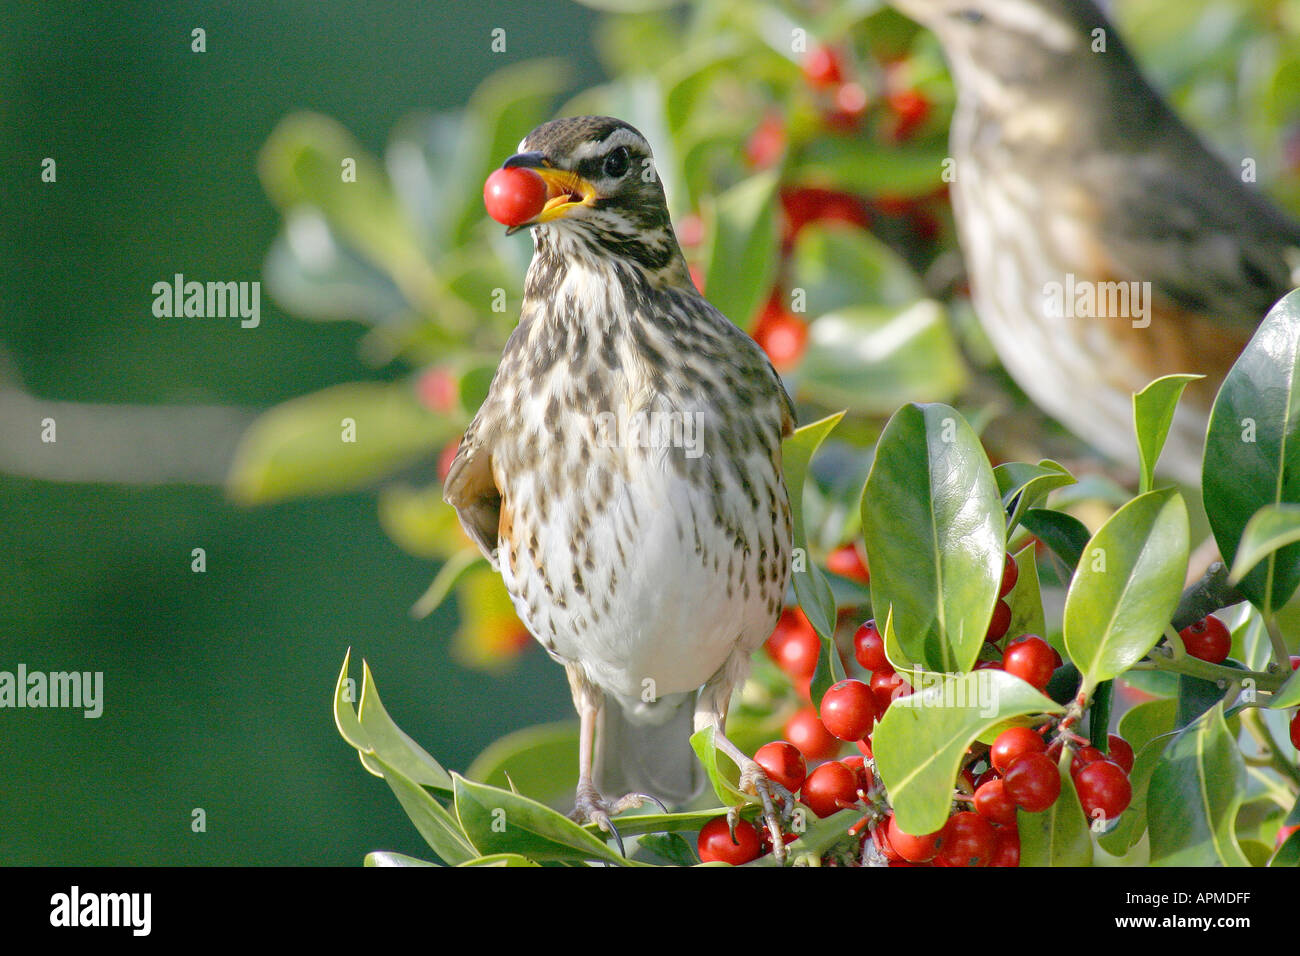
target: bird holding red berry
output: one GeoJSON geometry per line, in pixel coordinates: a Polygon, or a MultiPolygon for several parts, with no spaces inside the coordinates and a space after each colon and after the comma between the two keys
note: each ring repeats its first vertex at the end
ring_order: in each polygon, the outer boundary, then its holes
{"type": "Polygon", "coordinates": [[[689,739],[693,731],[712,727],[717,747],[741,768],[741,787],[762,797],[769,831],[780,841],[771,785],[763,769],[723,735],[730,696],[781,613],[790,573],[791,512],[782,472],[782,439],[794,431],[794,409],[771,363],[756,344],[696,291],[677,241],[648,142],[618,118],[586,116],[556,120],[533,130],[484,187],[488,211],[511,230],[531,228],[534,244],[519,324],[510,338],[485,400],[465,433],[443,488],[467,532],[499,571],[521,620],[552,657],[564,665],[581,723],[576,818],[613,832],[611,817],[649,797],[680,803],[697,792],[703,779],[689,739]]]}

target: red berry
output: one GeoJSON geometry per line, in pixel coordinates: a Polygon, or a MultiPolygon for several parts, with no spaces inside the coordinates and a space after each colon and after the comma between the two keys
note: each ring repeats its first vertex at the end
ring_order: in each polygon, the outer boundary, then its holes
{"type": "Polygon", "coordinates": [[[778,371],[787,371],[797,366],[806,348],[809,332],[807,322],[787,311],[781,303],[779,295],[774,295],[759,316],[753,331],[753,338],[762,348],[778,371]]]}
{"type": "Polygon", "coordinates": [[[841,763],[853,770],[857,783],[858,789],[864,792],[870,791],[873,781],[872,774],[866,764],[864,756],[853,755],[840,760],[841,763]]]}
{"type": "Polygon", "coordinates": [[[1108,757],[1119,765],[1127,773],[1131,774],[1134,764],[1134,752],[1132,746],[1123,738],[1114,734],[1108,734],[1108,757]]]}
{"type": "Polygon", "coordinates": [[[1231,636],[1226,627],[1218,617],[1211,615],[1180,630],[1180,635],[1189,655],[1213,663],[1220,663],[1227,658],[1231,644],[1231,636]]]}
{"type": "Polygon", "coordinates": [[[869,102],[865,88],[857,82],[847,82],[837,87],[834,93],[834,108],[824,114],[823,120],[828,127],[841,132],[850,133],[858,129],[869,102]]]}
{"type": "Polygon", "coordinates": [[[936,862],[942,865],[960,867],[974,867],[987,866],[994,852],[996,844],[996,833],[989,821],[976,812],[966,811],[952,815],[945,826],[936,862]]]}
{"type": "Polygon", "coordinates": [[[874,672],[880,670],[892,671],[893,669],[885,654],[884,640],[874,620],[865,621],[857,630],[854,637],[854,651],[856,660],[864,669],[874,672]]]}
{"type": "Polygon", "coordinates": [[[692,283],[699,292],[703,294],[705,290],[705,281],[703,273],[697,266],[692,264],[688,266],[688,270],[692,283]]]}
{"type": "Polygon", "coordinates": [[[1056,765],[1043,753],[1026,753],[1015,759],[1003,774],[1004,792],[1020,807],[1031,813],[1041,812],[1051,806],[1060,795],[1061,779],[1056,765]]]}
{"type": "Polygon", "coordinates": [[[774,111],[766,114],[745,145],[745,156],[751,167],[761,170],[774,166],[780,159],[785,148],[786,138],[783,116],[778,112],[774,111]]]}
{"type": "Polygon", "coordinates": [[[783,740],[770,742],[759,748],[754,757],[755,761],[762,767],[770,780],[780,785],[793,794],[798,792],[807,775],[807,768],[804,756],[795,745],[783,740]]]}
{"type": "Polygon", "coordinates": [[[990,779],[976,788],[974,795],[974,810],[992,823],[1008,825],[1014,825],[1016,821],[1016,803],[1006,795],[1003,781],[999,779],[990,779]]]}
{"type": "Polygon", "coordinates": [[[911,138],[928,117],[931,107],[930,101],[918,91],[909,89],[889,93],[888,104],[895,117],[890,136],[896,142],[911,138]]]}
{"type": "Polygon", "coordinates": [[[985,638],[986,642],[993,643],[1005,636],[1011,624],[1012,612],[1010,606],[1006,601],[999,599],[995,606],[985,638]]]}
{"type": "Polygon", "coordinates": [[[547,186],[538,174],[527,168],[515,167],[494,170],[486,181],[484,188],[484,201],[488,214],[500,223],[510,226],[516,226],[527,222],[541,213],[547,199],[547,186]]]}
{"type": "Polygon", "coordinates": [[[1020,860],[1020,840],[1018,830],[1014,825],[997,828],[997,843],[992,857],[989,862],[989,867],[1018,867],[1020,860]]]}
{"type": "Polygon", "coordinates": [[[782,612],[773,633],[765,644],[769,655],[785,672],[793,677],[811,676],[815,671],[818,659],[822,649],[821,641],[803,611],[798,608],[788,608],[782,612]]]}
{"type": "Polygon", "coordinates": [[[1045,690],[1055,670],[1054,663],[1053,650],[1047,642],[1034,635],[1028,635],[1018,639],[1007,647],[1003,656],[1003,670],[1024,680],[1039,690],[1045,690]]]}
{"type": "Polygon", "coordinates": [[[1300,823],[1288,826],[1282,826],[1279,830],[1275,838],[1274,850],[1281,847],[1291,835],[1300,830],[1300,823]]]}
{"type": "Polygon", "coordinates": [[[678,220],[675,229],[679,244],[685,248],[695,247],[702,243],[704,236],[704,227],[702,218],[696,213],[689,213],[678,220]]]}
{"type": "Polygon", "coordinates": [[[1129,806],[1132,796],[1132,789],[1128,776],[1117,763],[1103,758],[1086,765],[1073,777],[1080,801],[1089,821],[1100,815],[1107,820],[1115,819],[1129,806]]]}
{"type": "Polygon", "coordinates": [[[1005,597],[1015,586],[1018,580],[1018,566],[1013,556],[1007,552],[1004,565],[1004,571],[999,591],[999,598],[1005,597]]]}
{"type": "Polygon", "coordinates": [[[887,828],[887,837],[889,844],[902,859],[915,863],[927,862],[935,857],[939,849],[938,845],[943,833],[942,829],[930,834],[917,836],[909,834],[898,827],[895,818],[891,814],[887,828]]]}
{"type": "Polygon", "coordinates": [[[827,730],[811,706],[798,710],[786,723],[783,733],[785,739],[794,744],[808,760],[820,760],[832,757],[840,750],[841,741],[827,730]]]}
{"type": "Polygon", "coordinates": [[[874,672],[869,683],[877,704],[877,718],[881,717],[895,699],[912,694],[912,688],[904,679],[891,668],[887,671],[882,669],[874,672]]]}
{"type": "Polygon", "coordinates": [[[990,748],[989,757],[990,764],[998,773],[1005,773],[1015,759],[1027,753],[1042,753],[1047,749],[1043,738],[1029,727],[1010,727],[999,734],[990,748]]]}
{"type": "Polygon", "coordinates": [[[856,741],[864,738],[872,731],[876,718],[876,706],[871,688],[863,682],[853,679],[846,679],[835,684],[828,689],[822,699],[820,713],[822,722],[831,733],[843,740],[856,741]]]}
{"type": "Polygon", "coordinates": [[[421,374],[416,383],[417,393],[422,403],[428,408],[436,412],[447,413],[454,409],[459,399],[459,387],[456,377],[447,367],[435,366],[421,374]]]}
{"type": "Polygon", "coordinates": [[[860,198],[851,194],[813,187],[795,187],[782,189],[780,195],[784,216],[783,249],[788,251],[798,234],[806,224],[815,221],[841,221],[860,228],[866,228],[870,221],[866,205],[860,198]]]}
{"type": "Polygon", "coordinates": [[[701,830],[697,840],[697,847],[701,860],[705,862],[721,861],[735,866],[755,860],[761,853],[761,846],[758,834],[752,824],[743,820],[737,821],[734,843],[725,816],[712,818],[701,830]]]}
{"type": "Polygon", "coordinates": [[[827,557],[826,563],[829,570],[844,577],[848,578],[864,585],[868,585],[870,581],[868,569],[859,552],[854,544],[848,543],[832,551],[827,557]]]}
{"type": "Polygon", "coordinates": [[[838,51],[828,45],[819,45],[810,51],[805,58],[802,69],[806,80],[814,89],[827,89],[843,82],[844,76],[842,58],[838,51]]]}
{"type": "Polygon", "coordinates": [[[1072,758],[1070,770],[1071,774],[1075,775],[1086,766],[1098,760],[1102,760],[1106,759],[1106,755],[1096,748],[1091,746],[1084,746],[1075,752],[1072,758]]]}
{"type": "Polygon", "coordinates": [[[821,819],[857,802],[858,778],[853,769],[838,761],[829,761],[817,767],[810,773],[804,783],[800,799],[821,819]]]}
{"type": "Polygon", "coordinates": [[[1293,716],[1289,726],[1289,734],[1291,742],[1296,749],[1300,750],[1300,710],[1297,710],[1296,714],[1293,716]]]}

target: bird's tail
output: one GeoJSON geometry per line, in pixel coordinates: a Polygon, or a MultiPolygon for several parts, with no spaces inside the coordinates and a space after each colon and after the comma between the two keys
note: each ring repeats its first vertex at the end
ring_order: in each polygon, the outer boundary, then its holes
{"type": "Polygon", "coordinates": [[[594,773],[597,788],[606,797],[616,799],[626,793],[637,792],[647,793],[670,805],[685,803],[698,793],[704,781],[703,770],[689,742],[692,733],[696,694],[688,693],[656,701],[654,714],[628,713],[614,700],[607,700],[597,732],[594,773]]]}

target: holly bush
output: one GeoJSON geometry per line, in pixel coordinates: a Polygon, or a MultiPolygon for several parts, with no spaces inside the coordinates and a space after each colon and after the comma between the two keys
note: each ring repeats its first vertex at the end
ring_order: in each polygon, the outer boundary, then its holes
{"type": "MultiPolygon", "coordinates": [[[[795,743],[813,774],[790,785],[782,807],[790,862],[813,864],[1294,864],[1300,860],[1297,684],[1288,657],[1296,644],[1292,598],[1300,581],[1300,416],[1292,383],[1300,353],[1300,299],[1293,293],[1272,311],[1222,387],[1209,425],[1201,489],[1163,485],[1155,465],[1187,376],[1166,376],[1133,397],[1137,472],[1107,470],[1024,401],[997,366],[966,298],[943,174],[953,89],[934,39],[874,0],[829,4],[700,0],[607,14],[595,39],[610,82],[573,92],[564,59],[518,62],[489,74],[462,111],[406,119],[377,158],[332,119],[311,113],[285,117],[263,148],[260,174],[284,224],[266,257],[266,283],[281,305],[308,319],[365,323],[364,353],[386,380],[340,384],[269,410],[245,435],[229,476],[230,495],[246,505],[376,486],[379,522],[400,548],[440,564],[414,614],[455,599],[462,620],[453,645],[466,665],[502,668],[531,644],[501,584],[442,501],[441,482],[460,434],[481,402],[518,313],[531,245],[486,218],[480,200],[484,181],[532,127],[556,114],[601,113],[624,117],[650,138],[693,277],[714,304],[757,338],[783,374],[805,424],[785,445],[785,467],[796,515],[796,570],[786,612],[731,710],[727,735],[750,753],[781,738],[795,743]],[[1223,555],[1203,575],[1205,539],[1223,555]],[[835,685],[834,717],[818,709],[835,685]]],[[[691,740],[713,785],[696,807],[619,816],[620,844],[566,819],[577,777],[576,723],[523,728],[491,746],[461,773],[449,771],[388,718],[367,667],[358,688],[345,661],[334,700],[339,731],[396,796],[437,859],[448,865],[685,865],[708,859],[777,866],[759,825],[758,857],[746,831],[759,809],[706,732],[691,740]],[[716,818],[739,806],[740,849],[718,839],[716,818]]],[[[1260,161],[1260,175],[1283,203],[1300,209],[1300,138],[1285,120],[1295,115],[1300,25],[1262,3],[1241,9],[1146,0],[1130,6],[1137,51],[1178,106],[1260,161]],[[1210,44],[1196,41],[1212,15],[1230,20],[1210,44]]],[[[371,864],[420,862],[377,852],[371,864]]]]}

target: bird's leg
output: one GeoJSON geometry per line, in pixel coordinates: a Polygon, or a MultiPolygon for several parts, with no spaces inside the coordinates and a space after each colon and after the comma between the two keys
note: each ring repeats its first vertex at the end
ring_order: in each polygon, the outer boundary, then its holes
{"type": "Polygon", "coordinates": [[[646,794],[628,793],[612,803],[603,798],[595,785],[593,771],[596,735],[601,710],[605,705],[603,692],[588,681],[577,665],[565,665],[574,701],[580,720],[579,753],[579,780],[577,785],[575,807],[570,817],[581,824],[593,823],[613,837],[621,855],[626,856],[623,840],[610,819],[626,810],[640,806],[647,800],[663,806],[657,799],[646,794]]]}
{"type": "MultiPolygon", "coordinates": [[[[776,802],[779,798],[787,812],[793,808],[793,795],[769,779],[762,767],[725,736],[724,728],[732,690],[739,677],[729,660],[701,691],[695,714],[694,724],[696,732],[707,727],[713,727],[715,746],[733,760],[741,771],[738,786],[744,792],[756,794],[762,803],[764,820],[772,840],[773,852],[779,862],[784,862],[786,854],[781,825],[781,817],[776,808],[776,802]]],[[[729,823],[734,831],[737,808],[732,808],[728,814],[729,823]]]]}

